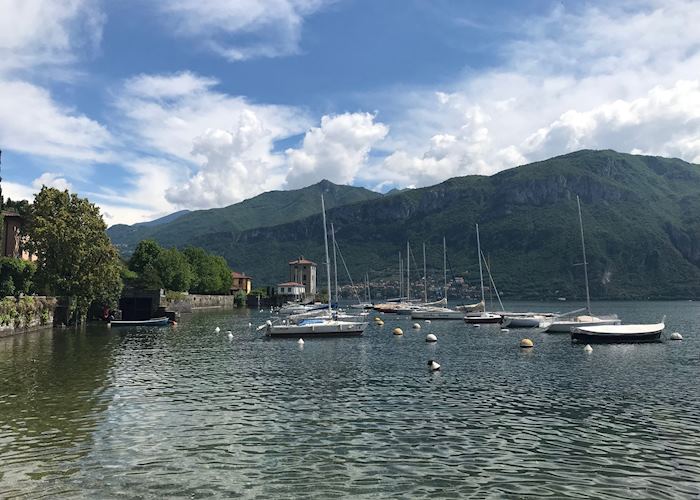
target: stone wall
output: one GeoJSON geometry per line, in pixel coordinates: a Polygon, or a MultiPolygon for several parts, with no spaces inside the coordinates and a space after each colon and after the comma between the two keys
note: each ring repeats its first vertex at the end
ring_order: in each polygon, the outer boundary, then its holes
{"type": "Polygon", "coordinates": [[[166,297],[165,302],[165,307],[166,311],[183,312],[190,312],[198,310],[221,308],[231,308],[235,307],[234,301],[235,295],[203,295],[182,293],[174,297],[166,297]]]}
{"type": "Polygon", "coordinates": [[[6,297],[0,300],[0,337],[4,337],[8,336],[52,327],[57,300],[53,297],[33,296],[26,296],[20,298],[10,297],[6,297]]]}

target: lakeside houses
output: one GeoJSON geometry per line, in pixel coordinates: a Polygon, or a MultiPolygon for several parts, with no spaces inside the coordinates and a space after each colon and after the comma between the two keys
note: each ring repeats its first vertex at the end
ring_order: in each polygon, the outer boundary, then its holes
{"type": "Polygon", "coordinates": [[[303,284],[306,296],[311,297],[315,296],[317,292],[317,265],[318,264],[301,256],[298,259],[289,261],[289,282],[303,284]]]}
{"type": "Polygon", "coordinates": [[[252,288],[252,277],[248,276],[244,273],[240,273],[232,270],[231,277],[232,281],[230,290],[230,294],[234,295],[239,292],[243,292],[247,295],[251,292],[252,288]]]}

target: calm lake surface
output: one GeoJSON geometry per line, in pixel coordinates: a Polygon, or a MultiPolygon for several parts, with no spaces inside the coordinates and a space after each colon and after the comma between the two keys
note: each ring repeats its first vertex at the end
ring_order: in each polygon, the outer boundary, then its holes
{"type": "MultiPolygon", "coordinates": [[[[700,496],[700,303],[690,302],[594,303],[595,313],[617,312],[623,320],[651,322],[668,315],[663,344],[595,346],[590,354],[571,344],[567,334],[545,334],[533,329],[504,332],[493,326],[472,327],[460,322],[434,322],[415,332],[409,319],[386,314],[384,327],[370,326],[362,338],[309,340],[301,347],[294,340],[266,339],[254,329],[269,316],[248,310],[193,314],[172,328],[56,330],[0,339],[0,497],[116,498],[141,497],[370,498],[474,497],[481,498],[683,498],[700,496]],[[518,341],[527,336],[536,344],[532,351],[519,350],[518,341]],[[432,357],[442,365],[441,372],[430,373],[426,363],[432,357]],[[666,340],[673,330],[684,334],[681,343],[666,340]],[[438,336],[437,344],[426,344],[425,335],[432,332],[438,336]],[[400,325],[407,334],[397,338],[390,331],[400,325]]],[[[506,304],[512,309],[567,310],[578,303],[506,304]]]]}

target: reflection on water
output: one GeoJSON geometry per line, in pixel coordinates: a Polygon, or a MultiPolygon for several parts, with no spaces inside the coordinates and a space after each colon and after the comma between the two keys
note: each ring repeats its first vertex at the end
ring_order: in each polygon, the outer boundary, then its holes
{"type": "Polygon", "coordinates": [[[371,326],[363,338],[308,340],[302,348],[291,340],[267,340],[254,330],[266,317],[250,311],[196,314],[174,328],[48,332],[0,340],[0,497],[26,495],[107,497],[236,496],[267,498],[292,497],[434,497],[671,498],[700,496],[700,387],[698,383],[700,308],[693,303],[596,303],[599,312],[618,312],[623,319],[649,321],[668,315],[669,332],[682,331],[685,341],[649,345],[598,346],[588,355],[566,337],[531,330],[503,332],[489,325],[477,329],[459,322],[436,322],[412,331],[409,319],[387,315],[385,327],[371,326]],[[522,351],[516,346],[524,335],[535,340],[533,351],[522,351]],[[443,369],[431,374],[425,362],[434,357],[443,369]],[[424,342],[426,333],[438,335],[436,345],[424,342]],[[395,325],[405,329],[403,338],[390,334],[395,325]],[[229,341],[225,332],[233,329],[234,339],[229,341]]]}

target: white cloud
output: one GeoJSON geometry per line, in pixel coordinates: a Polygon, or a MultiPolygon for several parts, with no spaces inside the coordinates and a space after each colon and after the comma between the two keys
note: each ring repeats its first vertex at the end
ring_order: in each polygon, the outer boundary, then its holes
{"type": "Polygon", "coordinates": [[[392,134],[385,143],[391,150],[386,159],[361,173],[362,178],[377,185],[429,185],[454,175],[490,174],[506,168],[583,148],[612,148],[622,151],[677,155],[689,160],[699,160],[698,140],[700,113],[697,88],[700,71],[700,32],[692,28],[700,22],[700,10],[693,1],[677,1],[615,4],[606,7],[556,8],[548,17],[519,21],[527,30],[521,40],[507,45],[503,49],[508,61],[498,68],[467,77],[438,92],[417,91],[394,98],[397,119],[391,122],[392,134]]]}
{"type": "Polygon", "coordinates": [[[192,162],[196,160],[192,150],[194,140],[210,129],[226,130],[239,122],[245,113],[250,112],[258,118],[268,132],[271,141],[299,133],[307,127],[308,121],[306,114],[295,108],[285,106],[253,104],[242,97],[228,95],[214,90],[216,80],[189,73],[180,73],[169,75],[142,75],[128,80],[116,100],[116,105],[124,120],[123,126],[133,138],[132,147],[158,152],[192,162]]]}
{"type": "Polygon", "coordinates": [[[324,178],[336,183],[344,184],[353,182],[359,170],[364,166],[371,148],[385,137],[389,130],[386,125],[374,122],[374,116],[368,113],[345,113],[340,115],[322,117],[320,126],[307,131],[301,149],[288,149],[286,152],[289,170],[286,179],[288,187],[293,188],[303,187],[324,178]]]}
{"type": "Polygon", "coordinates": [[[76,52],[84,53],[94,50],[100,42],[104,17],[100,11],[96,0],[64,0],[60,2],[53,0],[2,0],[0,20],[0,73],[21,70],[28,72],[34,72],[47,66],[55,67],[73,63],[76,59],[76,52]]]}
{"type": "Polygon", "coordinates": [[[259,194],[264,191],[281,187],[284,177],[281,170],[282,162],[280,156],[272,152],[274,135],[266,126],[262,119],[251,109],[246,109],[239,116],[238,124],[234,130],[209,129],[194,140],[193,153],[206,158],[199,168],[183,185],[169,188],[166,195],[167,199],[178,206],[204,208],[228,205],[259,194]]]}
{"type": "Polygon", "coordinates": [[[0,141],[7,149],[48,157],[100,162],[108,160],[111,156],[109,150],[113,140],[108,130],[97,122],[71,109],[58,104],[46,89],[23,81],[0,80],[0,141]]]}
{"type": "Polygon", "coordinates": [[[171,17],[178,33],[204,42],[210,49],[232,61],[244,60],[256,57],[273,57],[297,53],[304,18],[316,11],[331,0],[172,0],[157,3],[160,9],[171,17]]]}
{"type": "Polygon", "coordinates": [[[62,191],[67,190],[71,191],[72,189],[71,183],[67,181],[65,177],[61,177],[62,174],[46,172],[40,176],[33,181],[32,185],[38,192],[43,186],[55,188],[62,191]]]}

